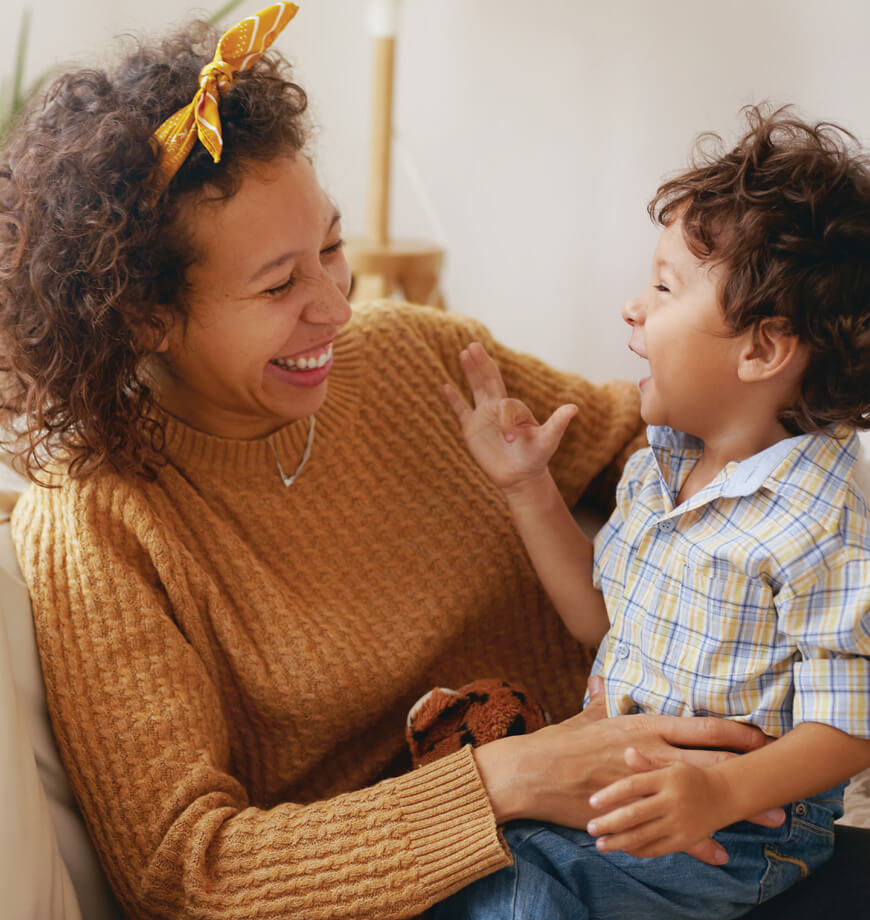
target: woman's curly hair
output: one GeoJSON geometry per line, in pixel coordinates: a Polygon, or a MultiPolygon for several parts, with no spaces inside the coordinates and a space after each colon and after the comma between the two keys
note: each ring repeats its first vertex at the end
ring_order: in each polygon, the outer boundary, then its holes
{"type": "Polygon", "coordinates": [[[649,215],[663,226],[680,217],[687,246],[699,260],[725,266],[726,277],[719,294],[726,321],[736,333],[755,327],[764,317],[780,317],[785,329],[809,347],[810,357],[797,402],[782,413],[781,420],[792,433],[818,431],[838,422],[862,429],[870,428],[870,161],[849,132],[829,122],[809,124],[793,116],[788,106],[775,110],[766,106],[744,108],[748,130],[732,150],[722,153],[721,138],[714,134],[701,134],[692,167],[661,185],[649,205],[649,215]]]}
{"type": "Polygon", "coordinates": [[[112,73],[87,68],[66,74],[51,84],[42,103],[22,119],[0,155],[0,384],[6,444],[32,477],[59,463],[76,478],[107,464],[121,472],[152,476],[160,462],[164,434],[153,410],[153,395],[143,370],[149,342],[161,341],[169,314],[183,322],[186,314],[186,272],[196,257],[189,236],[181,231],[181,209],[208,187],[209,195],[232,196],[248,164],[304,151],[308,136],[306,94],[291,80],[289,64],[274,52],[263,56],[251,70],[240,73],[220,102],[224,154],[217,165],[199,142],[160,197],[154,195],[159,179],[151,135],[166,118],[189,102],[198,88],[200,70],[212,57],[219,35],[204,23],[197,23],[161,43],[137,45],[112,73]]]}

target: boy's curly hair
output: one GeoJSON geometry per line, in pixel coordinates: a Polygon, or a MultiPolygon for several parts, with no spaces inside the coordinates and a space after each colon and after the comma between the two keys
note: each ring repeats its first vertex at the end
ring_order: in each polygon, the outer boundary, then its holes
{"type": "Polygon", "coordinates": [[[306,93],[291,80],[289,64],[274,52],[263,56],[251,70],[239,73],[220,103],[224,151],[217,165],[199,142],[158,199],[152,192],[159,180],[150,136],[165,119],[191,100],[199,85],[199,71],[212,57],[219,34],[199,21],[167,40],[152,45],[138,44],[112,73],[86,68],[57,78],[41,103],[20,122],[0,156],[0,390],[6,421],[6,443],[32,477],[59,461],[74,478],[107,464],[121,472],[153,476],[160,459],[163,431],[153,412],[153,396],[143,369],[148,346],[162,338],[167,312],[183,322],[186,314],[186,270],[197,256],[181,226],[181,208],[203,193],[230,197],[250,163],[303,152],[308,138],[306,93]]]}
{"type": "Polygon", "coordinates": [[[661,185],[649,205],[649,215],[663,226],[680,217],[687,246],[699,260],[725,266],[727,276],[719,294],[726,321],[736,333],[753,327],[765,317],[780,317],[786,328],[810,348],[810,357],[798,401],[781,415],[781,421],[793,433],[817,431],[837,422],[863,429],[870,428],[870,163],[851,133],[829,122],[809,124],[792,115],[790,108],[754,107],[743,109],[749,128],[733,149],[723,154],[719,135],[701,134],[692,167],[661,185]]]}

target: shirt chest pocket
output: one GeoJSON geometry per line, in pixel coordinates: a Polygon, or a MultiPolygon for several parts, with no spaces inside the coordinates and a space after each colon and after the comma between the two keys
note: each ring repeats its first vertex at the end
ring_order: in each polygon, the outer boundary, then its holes
{"type": "Polygon", "coordinates": [[[770,667],[776,656],[778,630],[771,586],[762,577],[753,577],[711,565],[683,563],[678,593],[678,659],[680,668],[689,675],[689,681],[706,682],[715,696],[759,676],[770,667]]]}

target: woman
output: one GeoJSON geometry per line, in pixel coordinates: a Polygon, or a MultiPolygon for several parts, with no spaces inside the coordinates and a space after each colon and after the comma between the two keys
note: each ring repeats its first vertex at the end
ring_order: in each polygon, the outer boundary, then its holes
{"type": "Polygon", "coordinates": [[[526,736],[506,738],[408,772],[403,733],[406,710],[431,684],[493,674],[526,684],[557,721],[579,711],[589,656],[568,637],[541,591],[506,510],[466,452],[439,385],[462,380],[457,354],[473,338],[497,358],[508,385],[542,417],[567,400],[581,408],[552,467],[567,500],[574,504],[594,481],[605,496],[638,429],[637,395],[623,383],[598,387],[498,345],[480,325],[466,318],[386,302],[351,314],[339,216],[305,156],[305,96],[277,57],[233,56],[265,16],[274,32],[295,10],[280,3],[224,37],[209,68],[215,37],[200,30],[133,53],[113,75],[80,70],[57,81],[45,106],[22,124],[5,152],[1,180],[0,298],[8,371],[8,402],[25,434],[18,453],[40,483],[15,507],[14,538],[30,590],[50,708],[63,759],[110,881],[130,917],[412,917],[458,888],[510,862],[497,825],[518,816],[583,825],[590,792],[627,771],[622,753],[629,742],[653,760],[726,756],[670,746],[749,748],[762,742],[752,731],[731,724],[632,717],[603,721],[594,710],[526,736]],[[200,134],[185,133],[192,98],[202,118],[200,134]]]}

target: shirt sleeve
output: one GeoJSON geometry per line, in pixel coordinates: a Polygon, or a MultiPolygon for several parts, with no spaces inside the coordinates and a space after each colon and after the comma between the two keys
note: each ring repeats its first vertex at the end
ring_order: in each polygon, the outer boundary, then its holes
{"type": "Polygon", "coordinates": [[[170,551],[156,526],[129,524],[135,499],[121,489],[82,488],[78,497],[59,498],[58,490],[34,489],[18,506],[14,534],[23,571],[29,584],[49,707],[62,759],[106,873],[126,912],[135,917],[213,920],[276,917],[326,918],[344,916],[350,904],[359,920],[411,918],[473,880],[510,863],[469,747],[408,774],[322,801],[257,803],[233,773],[227,718],[210,674],[221,668],[218,638],[210,646],[216,658],[207,665],[180,628],[157,576],[160,557],[170,551]]]}
{"type": "Polygon", "coordinates": [[[799,651],[799,657],[794,667],[795,694],[793,707],[794,723],[817,722],[830,725],[856,737],[870,739],[870,559],[859,552],[846,559],[841,551],[832,565],[816,564],[812,573],[793,585],[783,587],[777,596],[776,603],[781,628],[793,638],[799,651]]]}
{"type": "Polygon", "coordinates": [[[616,380],[600,384],[591,383],[579,374],[555,369],[542,360],[500,344],[482,323],[460,314],[413,306],[404,314],[403,321],[417,329],[438,349],[448,377],[470,402],[471,397],[459,363],[459,352],[473,341],[480,341],[499,366],[509,395],[526,403],[540,423],[561,405],[574,402],[579,408],[550,464],[550,468],[567,504],[573,507],[581,497],[608,512],[612,509],[616,485],[629,456],[646,445],[645,429],[639,414],[640,402],[636,386],[628,380],[616,380]]]}

